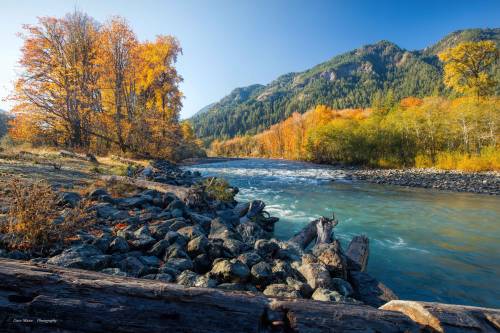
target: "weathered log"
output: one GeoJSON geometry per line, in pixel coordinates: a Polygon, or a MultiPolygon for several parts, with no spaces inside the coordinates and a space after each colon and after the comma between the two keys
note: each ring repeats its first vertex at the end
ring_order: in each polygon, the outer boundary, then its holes
{"type": "Polygon", "coordinates": [[[379,309],[402,312],[414,321],[425,327],[428,327],[438,332],[500,332],[500,310],[477,307],[426,302],[402,301],[392,301],[384,305],[379,309]]]}
{"type": "Polygon", "coordinates": [[[333,239],[333,228],[339,223],[335,219],[331,219],[323,217],[322,217],[317,221],[316,226],[317,235],[316,240],[316,245],[324,243],[328,244],[332,243],[333,239]]]}
{"type": "Polygon", "coordinates": [[[322,229],[319,233],[321,235],[322,241],[326,240],[330,233],[330,243],[331,241],[331,230],[338,224],[337,220],[324,217],[320,217],[320,218],[312,221],[308,224],[299,232],[292,237],[289,241],[297,244],[303,249],[307,248],[307,247],[312,241],[318,237],[318,232],[318,228],[322,229]]]}
{"type": "Polygon", "coordinates": [[[363,332],[381,332],[385,333],[398,332],[421,332],[420,327],[406,317],[392,311],[380,312],[381,310],[367,306],[357,306],[340,303],[335,303],[314,301],[299,299],[294,300],[273,300],[270,305],[272,310],[281,312],[285,314],[286,332],[363,332]]]}
{"type": "Polygon", "coordinates": [[[98,163],[97,159],[96,158],[93,154],[88,153],[84,154],[81,154],[65,150],[61,150],[59,154],[63,157],[67,157],[79,159],[88,161],[94,163],[98,163]]]}
{"type": "Polygon", "coordinates": [[[367,273],[359,271],[349,271],[348,280],[351,284],[354,290],[354,294],[355,298],[362,301],[362,302],[371,306],[378,307],[390,301],[399,299],[394,292],[382,283],[367,273]]]}
{"type": "Polygon", "coordinates": [[[245,292],[228,292],[206,288],[188,288],[178,285],[152,280],[119,277],[93,272],[5,259],[0,259],[0,332],[80,332],[201,332],[352,332],[419,332],[426,331],[449,332],[497,332],[500,326],[500,310],[474,307],[434,303],[399,301],[390,302],[379,309],[363,305],[322,302],[301,299],[269,298],[257,293],[245,292]]]}
{"type": "Polygon", "coordinates": [[[157,182],[133,178],[124,176],[109,175],[105,175],[101,177],[104,181],[113,182],[118,182],[127,184],[141,188],[149,189],[158,191],[164,193],[172,193],[176,195],[180,199],[184,201],[188,201],[193,194],[190,188],[185,187],[166,184],[161,183],[157,182]]]}
{"type": "Polygon", "coordinates": [[[365,271],[368,263],[369,253],[369,238],[365,235],[359,235],[354,237],[349,244],[346,254],[349,260],[348,264],[350,265],[349,269],[353,269],[363,271],[365,271]]]}
{"type": "Polygon", "coordinates": [[[118,277],[94,272],[4,259],[0,259],[0,332],[137,332],[292,332],[416,332],[419,328],[408,317],[400,313],[381,310],[364,305],[338,304],[306,300],[293,300],[281,298],[268,298],[260,294],[248,292],[225,292],[220,290],[204,288],[188,288],[178,285],[152,280],[118,277]]]}

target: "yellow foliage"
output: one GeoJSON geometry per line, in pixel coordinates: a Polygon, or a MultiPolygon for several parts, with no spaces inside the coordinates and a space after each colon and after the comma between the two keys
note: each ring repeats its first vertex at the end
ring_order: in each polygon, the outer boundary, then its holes
{"type": "Polygon", "coordinates": [[[499,57],[499,51],[494,41],[481,41],[477,42],[464,42],[439,54],[440,60],[444,62],[444,84],[460,93],[473,95],[479,97],[490,95],[497,83],[489,70],[491,66],[499,57]]]}

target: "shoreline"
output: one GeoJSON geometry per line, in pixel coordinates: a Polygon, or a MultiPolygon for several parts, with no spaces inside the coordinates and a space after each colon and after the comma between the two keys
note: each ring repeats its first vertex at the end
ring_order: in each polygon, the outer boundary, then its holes
{"type": "Polygon", "coordinates": [[[340,168],[354,179],[372,183],[431,189],[458,192],[462,192],[493,195],[500,195],[500,173],[495,171],[485,172],[468,172],[433,169],[433,168],[420,169],[416,168],[406,169],[373,169],[351,168],[340,168]]]}
{"type": "MultiPolygon", "coordinates": [[[[496,171],[476,172],[468,172],[456,170],[444,170],[432,168],[385,169],[372,169],[364,167],[354,166],[347,166],[327,164],[319,164],[310,162],[281,159],[267,159],[269,160],[280,160],[284,161],[310,163],[319,166],[330,167],[345,172],[348,179],[378,184],[402,186],[420,188],[448,191],[494,195],[500,195],[500,172],[496,171]]],[[[196,158],[182,161],[179,165],[186,166],[251,159],[253,158],[243,158],[208,157],[204,158],[196,158]]],[[[265,159],[267,158],[254,158],[256,159],[265,159]]]]}

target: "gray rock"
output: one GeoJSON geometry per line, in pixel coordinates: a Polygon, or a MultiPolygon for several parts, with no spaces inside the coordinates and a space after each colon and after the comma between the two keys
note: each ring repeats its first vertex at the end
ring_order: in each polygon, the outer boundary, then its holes
{"type": "Polygon", "coordinates": [[[174,200],[168,205],[167,210],[172,211],[176,209],[178,209],[182,211],[185,209],[185,204],[181,200],[175,199],[177,200],[174,200]]]}
{"type": "Polygon", "coordinates": [[[191,260],[190,259],[182,258],[171,258],[166,262],[165,266],[168,268],[182,272],[182,271],[187,270],[192,270],[193,268],[193,264],[191,260]]]}
{"type": "Polygon", "coordinates": [[[124,198],[119,200],[118,202],[119,206],[120,206],[127,209],[138,208],[144,207],[148,202],[147,198],[142,196],[133,196],[135,197],[124,198]]]}
{"type": "Polygon", "coordinates": [[[175,209],[171,211],[171,213],[172,217],[177,218],[183,217],[183,211],[180,209],[175,209]]]}
{"type": "Polygon", "coordinates": [[[287,277],[286,280],[287,285],[291,286],[291,287],[300,292],[301,295],[305,298],[310,298],[313,292],[313,290],[308,284],[295,279],[291,277],[287,277]]]}
{"type": "Polygon", "coordinates": [[[215,288],[217,285],[217,281],[208,277],[209,276],[198,276],[198,277],[195,282],[195,287],[211,288],[215,288]]]}
{"type": "Polygon", "coordinates": [[[250,275],[250,271],[248,267],[240,261],[236,260],[228,260],[224,259],[217,262],[213,265],[212,269],[209,273],[210,277],[222,282],[244,282],[248,279],[250,275]]]}
{"type": "Polygon", "coordinates": [[[336,291],[327,289],[325,288],[317,288],[314,292],[311,297],[314,300],[320,301],[335,302],[340,302],[344,300],[345,298],[336,291]]]}
{"type": "Polygon", "coordinates": [[[164,239],[168,241],[171,244],[177,244],[181,246],[186,246],[188,242],[188,239],[184,236],[175,231],[171,231],[166,234],[164,239]]]}
{"type": "Polygon", "coordinates": [[[127,256],[120,264],[120,269],[125,272],[131,276],[135,277],[139,277],[147,274],[154,273],[136,257],[131,256],[127,256]]]}
{"type": "Polygon", "coordinates": [[[212,219],[211,218],[204,215],[199,214],[190,212],[189,215],[190,220],[195,224],[200,226],[204,231],[208,231],[210,228],[211,221],[212,219]]]}
{"type": "Polygon", "coordinates": [[[188,239],[190,239],[191,240],[200,236],[204,236],[204,232],[197,226],[186,226],[176,231],[181,235],[182,235],[188,239]]]}
{"type": "Polygon", "coordinates": [[[73,208],[77,206],[82,199],[81,195],[79,193],[73,192],[61,192],[60,194],[59,192],[58,204],[62,206],[65,206],[73,208]]]}
{"type": "Polygon", "coordinates": [[[251,249],[251,247],[245,243],[235,239],[233,239],[227,238],[229,239],[224,239],[223,246],[226,251],[230,253],[233,257],[237,256],[241,253],[250,249],[251,249]]]}
{"type": "Polygon", "coordinates": [[[109,196],[109,193],[105,190],[107,189],[101,188],[97,188],[89,193],[88,196],[89,198],[94,200],[97,199],[98,199],[103,196],[109,196]]]}
{"type": "Polygon", "coordinates": [[[257,283],[266,283],[271,279],[272,275],[272,270],[271,266],[267,263],[263,261],[260,262],[252,266],[251,271],[252,279],[257,283]]]}
{"type": "Polygon", "coordinates": [[[328,244],[319,244],[313,248],[313,254],[316,256],[318,260],[324,264],[331,274],[333,276],[340,277],[344,279],[347,278],[347,264],[346,259],[342,252],[341,246],[337,239],[333,241],[335,242],[328,244]]]}
{"type": "Polygon", "coordinates": [[[78,268],[90,270],[102,270],[109,264],[111,257],[108,255],[103,255],[101,251],[97,247],[87,244],[83,244],[68,248],[62,252],[62,253],[47,260],[47,263],[60,266],[72,268],[78,268]]]}
{"type": "Polygon", "coordinates": [[[138,258],[145,266],[154,267],[158,268],[159,267],[161,263],[158,257],[154,256],[142,256],[138,258]]]}
{"type": "Polygon", "coordinates": [[[148,274],[143,276],[140,278],[145,279],[154,280],[155,279],[157,274],[148,274]]]}
{"type": "Polygon", "coordinates": [[[251,267],[264,259],[260,256],[254,251],[248,251],[250,252],[246,252],[239,255],[237,259],[244,263],[245,264],[249,267],[251,267]]]}
{"type": "Polygon", "coordinates": [[[199,276],[198,274],[190,270],[185,270],[178,276],[176,282],[187,287],[194,287],[199,276]]]}
{"type": "Polygon", "coordinates": [[[312,289],[321,288],[330,288],[331,284],[331,280],[330,273],[324,265],[320,263],[313,263],[309,264],[302,264],[299,268],[300,272],[312,289]]]}
{"type": "Polygon", "coordinates": [[[96,211],[97,215],[97,217],[104,219],[115,220],[124,220],[130,217],[128,213],[125,211],[119,210],[113,207],[111,204],[107,203],[100,203],[94,206],[93,206],[96,211]]]}
{"type": "Polygon", "coordinates": [[[256,223],[249,221],[248,222],[242,223],[236,226],[236,230],[241,237],[243,241],[249,244],[253,244],[259,239],[267,238],[266,237],[266,232],[256,223]]]}
{"type": "Polygon", "coordinates": [[[209,257],[212,261],[216,259],[226,257],[226,253],[223,246],[223,241],[219,239],[210,239],[208,244],[207,253],[209,257]]]}
{"type": "Polygon", "coordinates": [[[250,204],[249,202],[245,202],[243,203],[239,203],[234,207],[233,211],[238,217],[242,217],[246,215],[250,206],[250,204]]]}
{"type": "Polygon", "coordinates": [[[276,243],[270,240],[262,239],[260,239],[255,242],[254,248],[261,257],[266,258],[272,258],[277,254],[280,249],[279,245],[276,243]]]}
{"type": "Polygon", "coordinates": [[[187,227],[188,225],[184,219],[185,218],[179,217],[177,218],[175,218],[173,223],[171,224],[170,229],[170,230],[174,231],[178,231],[180,229],[184,227],[187,227]]]}
{"type": "Polygon", "coordinates": [[[189,255],[186,252],[183,247],[177,244],[173,244],[168,247],[165,252],[164,260],[167,261],[168,259],[175,258],[179,258],[190,259],[189,255]]]}
{"type": "Polygon", "coordinates": [[[152,236],[157,239],[161,239],[164,238],[167,233],[171,230],[170,228],[174,220],[165,220],[167,221],[162,221],[149,226],[149,230],[152,236]]]}
{"type": "Polygon", "coordinates": [[[111,253],[116,252],[124,253],[129,251],[131,249],[130,248],[127,242],[124,238],[120,237],[115,237],[110,244],[108,248],[111,253]]]}
{"type": "Polygon", "coordinates": [[[164,256],[162,255],[166,252],[165,251],[170,245],[169,241],[163,239],[154,244],[148,252],[148,254],[159,257],[164,256]]]}
{"type": "Polygon", "coordinates": [[[293,298],[300,298],[301,296],[299,292],[292,287],[286,284],[272,284],[267,286],[263,293],[267,296],[275,296],[293,298]]]}
{"type": "Polygon", "coordinates": [[[229,238],[241,240],[241,236],[237,233],[231,228],[225,224],[218,218],[211,220],[210,232],[208,238],[213,239],[225,239],[229,238]]]}
{"type": "Polygon", "coordinates": [[[280,283],[286,281],[287,276],[288,277],[295,277],[297,274],[290,264],[287,262],[283,260],[275,259],[272,263],[272,270],[273,280],[280,283]]]}
{"type": "Polygon", "coordinates": [[[348,297],[352,296],[354,293],[354,291],[350,283],[342,279],[338,278],[332,278],[331,281],[332,288],[337,291],[342,295],[348,297]]]}
{"type": "Polygon", "coordinates": [[[95,246],[104,253],[107,252],[113,238],[108,234],[104,234],[94,240],[91,244],[95,246]]]}
{"type": "Polygon", "coordinates": [[[200,254],[193,259],[193,270],[199,274],[203,274],[207,272],[211,269],[211,266],[212,262],[207,254],[200,254]]]}
{"type": "Polygon", "coordinates": [[[188,254],[192,256],[196,256],[198,255],[206,252],[209,244],[208,240],[205,235],[201,235],[191,240],[187,245],[187,250],[188,254]]]}

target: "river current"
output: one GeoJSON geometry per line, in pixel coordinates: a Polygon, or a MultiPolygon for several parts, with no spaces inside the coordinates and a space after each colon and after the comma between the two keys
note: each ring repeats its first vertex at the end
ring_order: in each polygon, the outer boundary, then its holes
{"type": "Polygon", "coordinates": [[[402,299],[433,301],[500,308],[500,197],[485,195],[458,193],[373,184],[347,179],[342,171],[334,168],[307,163],[277,160],[250,159],[192,166],[188,169],[201,171],[203,175],[214,175],[223,177],[241,190],[236,199],[243,200],[261,199],[267,204],[266,211],[281,219],[276,226],[275,237],[281,239],[288,239],[308,222],[321,215],[330,216],[333,211],[341,223],[335,228],[335,235],[345,246],[354,235],[363,233],[370,237],[370,252],[368,272],[390,287],[402,299]]]}

